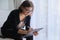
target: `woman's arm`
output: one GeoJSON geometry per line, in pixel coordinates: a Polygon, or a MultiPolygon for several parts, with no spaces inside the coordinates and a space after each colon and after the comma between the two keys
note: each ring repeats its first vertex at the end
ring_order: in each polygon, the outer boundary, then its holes
{"type": "Polygon", "coordinates": [[[20,34],[27,34],[29,32],[26,30],[19,29],[18,32],[20,34]]]}
{"type": "Polygon", "coordinates": [[[25,20],[26,30],[29,30],[30,26],[30,21],[31,17],[29,16],[27,16],[25,20]]]}
{"type": "Polygon", "coordinates": [[[16,33],[18,29],[16,29],[15,17],[16,15],[15,16],[16,10],[12,10],[14,11],[11,11],[7,19],[4,23],[2,27],[1,26],[1,30],[2,34],[6,35],[10,33],[10,34],[15,33],[16,33]]]}
{"type": "Polygon", "coordinates": [[[18,25],[20,27],[20,29],[18,28],[19,30],[16,32],[20,34],[27,34],[30,30],[27,30],[27,29],[29,29],[30,26],[30,17],[29,16],[26,17],[25,22],[24,22],[26,27],[26,30],[23,30],[21,29],[21,25],[23,26],[23,24],[21,24],[21,22],[19,23],[19,25],[18,25]],[[26,23],[25,22],[26,22],[26,23]],[[29,26],[29,27],[28,26],[29,26]]]}

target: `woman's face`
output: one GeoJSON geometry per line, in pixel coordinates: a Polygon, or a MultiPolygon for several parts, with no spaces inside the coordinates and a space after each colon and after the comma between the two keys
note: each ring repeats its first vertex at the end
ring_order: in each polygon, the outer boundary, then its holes
{"type": "Polygon", "coordinates": [[[32,16],[31,15],[33,11],[33,8],[31,7],[27,7],[23,8],[23,13],[28,16],[28,15],[32,16]]]}

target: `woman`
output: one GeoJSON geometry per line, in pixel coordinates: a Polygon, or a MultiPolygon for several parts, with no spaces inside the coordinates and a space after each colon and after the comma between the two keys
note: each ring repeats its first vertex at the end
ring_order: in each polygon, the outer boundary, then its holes
{"type": "MultiPolygon", "coordinates": [[[[24,1],[20,6],[19,8],[12,11],[11,12],[8,17],[4,24],[3,25],[1,29],[2,35],[5,37],[14,38],[16,40],[22,40],[22,39],[24,36],[25,35],[34,29],[30,28],[30,23],[31,15],[33,11],[33,3],[30,1],[24,1]],[[25,27],[25,29],[22,28],[25,27]]],[[[31,36],[26,37],[26,40],[33,40],[33,35],[31,36]]],[[[35,32],[32,34],[36,35],[39,33],[35,32]]]]}

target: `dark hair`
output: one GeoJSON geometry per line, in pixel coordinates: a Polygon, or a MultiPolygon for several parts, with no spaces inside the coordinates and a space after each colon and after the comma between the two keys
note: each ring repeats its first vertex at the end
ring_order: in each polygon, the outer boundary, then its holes
{"type": "Polygon", "coordinates": [[[21,7],[25,7],[23,8],[28,7],[32,7],[33,9],[33,3],[30,1],[24,1],[19,7],[18,9],[22,12],[22,11],[21,7]]]}

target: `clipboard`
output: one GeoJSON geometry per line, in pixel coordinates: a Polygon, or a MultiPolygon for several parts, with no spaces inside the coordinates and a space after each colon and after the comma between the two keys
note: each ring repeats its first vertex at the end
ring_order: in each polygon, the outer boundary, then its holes
{"type": "Polygon", "coordinates": [[[44,28],[38,28],[36,29],[32,29],[34,30],[30,32],[23,37],[25,37],[32,36],[34,31],[35,33],[37,30],[37,32],[43,29],[44,28]]]}

